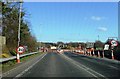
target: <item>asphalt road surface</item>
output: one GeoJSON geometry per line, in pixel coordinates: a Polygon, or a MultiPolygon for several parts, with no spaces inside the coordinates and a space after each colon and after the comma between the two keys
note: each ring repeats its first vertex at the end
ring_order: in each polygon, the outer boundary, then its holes
{"type": "Polygon", "coordinates": [[[69,61],[66,60],[66,58],[65,60],[63,56],[56,53],[49,53],[39,62],[31,69],[26,73],[23,75],[21,76],[24,77],[94,77],[92,74],[87,72],[83,69],[78,67],[69,61]]]}
{"type": "Polygon", "coordinates": [[[79,63],[87,68],[91,68],[89,69],[93,70],[98,73],[104,76],[105,77],[120,77],[120,62],[109,61],[107,60],[102,60],[102,57],[101,59],[89,57],[88,56],[80,55],[73,53],[65,52],[67,53],[63,53],[66,55],[70,58],[77,62],[79,62],[79,63]]]}
{"type": "Polygon", "coordinates": [[[68,52],[67,52],[63,54],[53,53],[48,53],[40,60],[35,62],[35,65],[31,66],[27,68],[23,71],[17,75],[15,76],[18,77],[26,77],[24,78],[29,77],[87,77],[85,78],[91,77],[102,78],[104,77],[109,79],[113,77],[119,77],[120,73],[120,64],[115,62],[105,61],[93,58],[91,58],[84,56],[79,55],[68,52]]]}

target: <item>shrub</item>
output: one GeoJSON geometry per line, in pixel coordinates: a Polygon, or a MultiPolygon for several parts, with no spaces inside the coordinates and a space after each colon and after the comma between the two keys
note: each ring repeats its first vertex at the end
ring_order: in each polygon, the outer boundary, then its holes
{"type": "Polygon", "coordinates": [[[16,51],[14,50],[9,52],[14,56],[16,56],[16,51]]]}

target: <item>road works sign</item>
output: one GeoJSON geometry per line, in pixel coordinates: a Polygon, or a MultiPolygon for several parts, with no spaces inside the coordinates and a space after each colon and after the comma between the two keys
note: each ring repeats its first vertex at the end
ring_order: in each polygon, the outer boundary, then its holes
{"type": "Polygon", "coordinates": [[[109,50],[109,44],[105,44],[104,49],[105,50],[109,50]]]}
{"type": "Polygon", "coordinates": [[[23,46],[19,46],[16,50],[16,52],[20,54],[24,53],[25,49],[23,46]]]}
{"type": "Polygon", "coordinates": [[[92,42],[88,42],[85,44],[87,44],[86,48],[94,48],[94,43],[92,42]]]}
{"type": "Polygon", "coordinates": [[[111,43],[112,46],[118,46],[118,42],[114,40],[112,40],[111,43]]]}

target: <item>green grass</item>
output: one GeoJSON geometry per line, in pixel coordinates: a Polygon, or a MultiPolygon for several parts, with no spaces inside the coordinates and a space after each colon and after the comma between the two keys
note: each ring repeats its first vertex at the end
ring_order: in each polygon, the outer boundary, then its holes
{"type": "MultiPolygon", "coordinates": [[[[2,64],[2,71],[3,73],[13,68],[17,65],[19,64],[15,61],[17,60],[12,60],[1,64],[0,66],[0,68],[2,64]]],[[[30,59],[31,58],[32,58],[41,54],[43,53],[38,53],[36,54],[32,54],[34,55],[27,56],[20,58],[20,62],[24,62],[30,59]]]]}

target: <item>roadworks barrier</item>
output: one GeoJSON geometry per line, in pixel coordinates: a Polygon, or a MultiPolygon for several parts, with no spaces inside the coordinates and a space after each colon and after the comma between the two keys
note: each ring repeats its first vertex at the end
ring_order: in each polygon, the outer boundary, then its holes
{"type": "MultiPolygon", "coordinates": [[[[103,57],[110,59],[111,59],[115,60],[113,59],[118,60],[120,61],[120,50],[112,50],[114,51],[110,50],[96,50],[92,51],[86,51],[82,54],[88,56],[92,56],[100,58],[105,58],[103,57]]],[[[77,54],[81,54],[83,53],[79,53],[77,54]]],[[[76,53],[77,53],[77,52],[76,51],[76,53]]]]}

